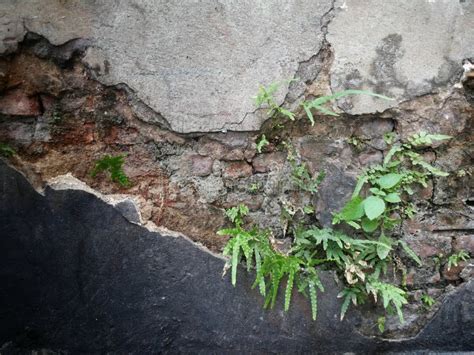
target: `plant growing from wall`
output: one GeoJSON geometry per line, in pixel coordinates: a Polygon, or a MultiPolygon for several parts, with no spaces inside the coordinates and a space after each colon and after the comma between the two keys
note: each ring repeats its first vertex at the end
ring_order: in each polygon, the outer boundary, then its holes
{"type": "Polygon", "coordinates": [[[453,266],[457,267],[459,263],[459,262],[468,260],[470,256],[468,255],[470,254],[463,250],[462,250],[457,253],[453,254],[448,257],[448,261],[447,268],[449,271],[453,266]]]}
{"type": "Polygon", "coordinates": [[[7,158],[11,157],[15,154],[15,150],[9,145],[4,143],[0,143],[0,156],[6,157],[7,158]]]}
{"type": "Polygon", "coordinates": [[[426,310],[430,309],[436,302],[432,297],[427,294],[423,294],[421,297],[422,305],[423,303],[423,308],[426,310]]]}
{"type": "MultiPolygon", "coordinates": [[[[429,178],[433,176],[446,176],[447,174],[426,162],[417,150],[435,141],[446,140],[449,136],[421,132],[410,137],[406,143],[393,144],[396,136],[392,133],[384,136],[386,143],[391,145],[382,164],[366,169],[359,178],[351,198],[340,212],[334,214],[333,224],[345,223],[354,229],[355,238],[337,230],[296,223],[292,231],[292,244],[289,251],[283,252],[272,246],[270,232],[261,230],[254,226],[244,229],[244,218],[248,210],[243,204],[226,211],[227,215],[234,224],[234,228],[220,230],[217,234],[231,236],[224,250],[224,254],[230,257],[224,269],[232,268],[232,285],[236,285],[238,264],[245,261],[248,271],[254,270],[256,275],[253,287],[258,286],[261,294],[265,297],[265,307],[273,307],[282,280],[286,279],[284,310],[290,308],[293,285],[300,292],[309,297],[312,311],[312,318],[317,319],[317,290],[324,291],[318,275],[319,270],[335,270],[346,286],[338,296],[342,298],[341,315],[342,321],[351,303],[356,306],[369,301],[380,302],[388,315],[397,314],[400,322],[404,322],[402,308],[408,302],[405,290],[397,284],[388,282],[382,277],[387,271],[389,265],[393,264],[395,270],[406,270],[397,255],[400,249],[417,264],[421,266],[421,260],[404,241],[394,238],[391,231],[403,218],[412,218],[416,211],[408,198],[414,193],[413,186],[417,184],[426,187],[429,178]]],[[[292,168],[291,180],[301,190],[315,194],[324,176],[324,171],[316,177],[311,176],[306,166],[297,159],[291,145],[287,143],[288,160],[292,168]]],[[[385,96],[357,90],[348,90],[343,92],[318,98],[301,104],[310,122],[314,124],[313,108],[323,114],[334,116],[338,114],[322,106],[328,102],[348,95],[365,94],[387,99],[385,96]]],[[[280,114],[294,120],[295,116],[278,107],[273,97],[279,85],[273,84],[268,88],[261,87],[256,100],[257,105],[267,104],[270,117],[280,114]]],[[[378,318],[377,327],[384,332],[386,315],[378,318]]],[[[287,217],[292,219],[296,214],[293,207],[287,217]]]]}
{"type": "MultiPolygon", "coordinates": [[[[329,109],[325,105],[330,102],[347,96],[356,95],[367,95],[376,97],[387,100],[394,100],[386,96],[363,90],[346,90],[329,95],[321,96],[312,100],[301,102],[300,106],[302,107],[308,119],[313,126],[315,122],[313,112],[315,110],[322,114],[332,116],[339,116],[339,114],[329,109]]],[[[298,79],[294,79],[281,82],[272,83],[268,87],[260,86],[258,93],[254,98],[255,103],[257,107],[264,106],[267,110],[268,117],[273,117],[280,115],[294,121],[296,116],[296,114],[282,107],[277,104],[274,95],[283,84],[288,84],[298,79]]]]}
{"type": "Polygon", "coordinates": [[[119,184],[123,187],[130,187],[130,182],[123,169],[125,155],[120,155],[114,156],[106,155],[95,162],[95,165],[91,173],[91,177],[96,177],[100,173],[104,172],[108,172],[112,181],[119,184]]]}

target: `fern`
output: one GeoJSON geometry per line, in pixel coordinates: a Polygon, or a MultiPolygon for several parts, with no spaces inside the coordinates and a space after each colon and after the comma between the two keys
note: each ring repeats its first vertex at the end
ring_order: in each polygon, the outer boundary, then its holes
{"type": "Polygon", "coordinates": [[[457,267],[459,262],[461,261],[465,261],[469,259],[469,255],[466,251],[462,250],[455,254],[449,256],[448,261],[448,265],[447,267],[449,271],[452,267],[453,266],[457,267]]]}
{"type": "Polygon", "coordinates": [[[124,159],[125,155],[121,155],[115,156],[105,155],[104,157],[96,161],[95,166],[92,171],[91,174],[92,177],[96,177],[98,173],[105,172],[109,172],[111,180],[119,184],[124,187],[130,187],[130,182],[128,178],[123,170],[124,159]]]}
{"type": "Polygon", "coordinates": [[[265,134],[262,134],[258,142],[257,141],[256,149],[258,153],[261,153],[263,148],[269,144],[269,142],[266,137],[265,134]]]}
{"type": "MultiPolygon", "coordinates": [[[[412,203],[404,199],[414,192],[410,188],[415,182],[425,186],[430,176],[445,176],[445,173],[425,162],[413,148],[433,141],[450,138],[443,135],[419,135],[403,144],[393,144],[382,163],[365,170],[359,178],[351,199],[340,212],[334,215],[333,224],[345,222],[359,231],[357,238],[333,229],[304,225],[306,213],[312,214],[315,209],[282,203],[288,219],[293,222],[293,242],[290,250],[284,254],[273,248],[267,232],[255,228],[245,229],[243,225],[248,208],[242,204],[226,211],[226,215],[234,224],[234,228],[220,230],[218,234],[231,236],[224,250],[224,255],[229,257],[225,269],[232,268],[231,279],[235,287],[239,263],[245,263],[248,271],[255,271],[255,280],[252,287],[257,287],[264,298],[264,308],[273,308],[282,283],[286,280],[284,291],[284,310],[289,311],[294,288],[310,299],[312,319],[317,317],[318,290],[323,292],[324,288],[318,276],[318,269],[323,268],[336,270],[346,286],[338,296],[342,299],[340,319],[344,318],[351,304],[355,306],[362,304],[370,299],[382,305],[386,314],[397,314],[400,322],[404,322],[402,308],[407,302],[407,293],[395,284],[380,281],[381,275],[386,275],[389,265],[400,265],[401,261],[397,254],[397,248],[420,266],[421,260],[405,241],[392,238],[388,232],[401,220],[391,217],[395,212],[407,218],[416,212],[412,203]],[[301,217],[300,224],[292,221],[301,217]]],[[[322,172],[315,178],[310,174],[305,164],[297,164],[297,155],[287,143],[288,159],[293,169],[290,179],[299,189],[315,193],[324,176],[322,172]]],[[[465,251],[448,257],[448,268],[470,257],[465,251]]],[[[322,105],[332,99],[355,93],[351,92],[315,100],[314,105],[322,105]]],[[[385,331],[385,316],[381,316],[377,324],[380,330],[385,331]]],[[[394,270],[404,270],[403,264],[394,270]]]]}
{"type": "Polygon", "coordinates": [[[404,323],[404,319],[402,311],[402,306],[408,303],[407,298],[406,292],[392,284],[382,282],[373,280],[367,286],[371,288],[372,292],[381,297],[384,308],[389,311],[394,307],[401,323],[404,323]]]}
{"type": "Polygon", "coordinates": [[[4,143],[0,143],[0,156],[3,156],[7,158],[11,157],[15,154],[15,150],[9,145],[4,143]]]}
{"type": "Polygon", "coordinates": [[[311,111],[313,109],[315,109],[321,113],[326,115],[335,116],[339,116],[338,114],[322,106],[328,102],[333,101],[345,96],[354,95],[367,95],[376,97],[387,100],[392,100],[394,99],[385,96],[373,93],[369,91],[357,90],[344,90],[346,91],[339,92],[332,95],[323,96],[315,99],[311,101],[306,101],[302,103],[302,105],[312,125],[314,125],[314,118],[311,111]]]}

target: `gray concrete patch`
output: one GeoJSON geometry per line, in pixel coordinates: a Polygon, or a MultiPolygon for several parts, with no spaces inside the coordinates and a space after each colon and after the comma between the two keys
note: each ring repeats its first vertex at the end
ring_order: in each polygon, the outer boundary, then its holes
{"type": "Polygon", "coordinates": [[[372,113],[397,105],[397,102],[429,93],[438,88],[447,86],[460,77],[463,59],[474,55],[474,28],[472,21],[474,14],[474,1],[419,0],[390,2],[381,0],[360,1],[354,0],[338,0],[335,5],[335,17],[329,25],[327,38],[335,52],[335,58],[331,71],[331,84],[334,91],[352,88],[371,90],[394,97],[397,101],[385,101],[364,96],[353,97],[340,103],[341,108],[352,114],[372,113]]]}
{"type": "MultiPolygon", "coordinates": [[[[167,0],[89,2],[41,0],[24,2],[9,0],[0,3],[0,53],[12,52],[27,31],[38,33],[57,46],[75,38],[90,38],[93,44],[83,59],[94,71],[99,80],[108,85],[126,83],[141,100],[165,118],[175,132],[201,132],[225,130],[257,130],[266,117],[255,113],[252,97],[256,94],[259,85],[293,78],[298,68],[298,63],[307,60],[320,50],[324,35],[321,29],[321,19],[331,8],[331,0],[289,2],[279,1],[242,1],[222,2],[208,0],[186,2],[167,0]]],[[[282,103],[287,91],[286,83],[277,95],[277,102],[282,103]]]]}

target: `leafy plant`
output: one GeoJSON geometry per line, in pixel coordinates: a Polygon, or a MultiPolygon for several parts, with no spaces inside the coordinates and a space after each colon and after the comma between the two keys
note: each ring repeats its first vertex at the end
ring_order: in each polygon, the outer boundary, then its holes
{"type": "MultiPolygon", "coordinates": [[[[376,97],[387,100],[394,100],[386,96],[363,90],[350,90],[346,90],[330,95],[322,96],[309,101],[302,101],[301,106],[305,112],[308,119],[313,126],[315,122],[312,111],[315,110],[325,115],[336,116],[340,115],[332,111],[323,105],[346,96],[355,95],[367,95],[376,97]]],[[[278,114],[279,114],[293,121],[295,120],[295,113],[281,107],[277,104],[274,98],[274,94],[278,91],[279,87],[284,83],[290,83],[298,79],[296,79],[270,84],[268,87],[260,86],[257,96],[254,97],[255,103],[257,107],[266,106],[268,110],[268,116],[273,117],[278,114]]]]}
{"type": "Polygon", "coordinates": [[[297,155],[294,148],[291,144],[287,142],[283,142],[283,146],[287,149],[287,159],[292,169],[291,172],[291,179],[294,185],[301,190],[309,192],[313,194],[317,192],[319,186],[325,177],[325,172],[321,170],[317,176],[313,176],[308,169],[306,165],[297,155]]]}
{"type": "Polygon", "coordinates": [[[325,177],[325,171],[320,171],[317,176],[313,177],[309,171],[304,163],[298,164],[295,162],[289,162],[292,166],[292,171],[291,175],[292,181],[299,189],[313,193],[313,194],[317,192],[319,186],[325,177]]]}
{"type": "Polygon", "coordinates": [[[0,143],[0,156],[9,157],[11,157],[16,153],[14,149],[9,145],[4,143],[0,143]]]}
{"type": "Polygon", "coordinates": [[[301,104],[308,118],[312,125],[314,125],[314,117],[312,113],[312,109],[316,110],[323,114],[333,116],[339,116],[338,114],[330,110],[323,106],[327,103],[338,99],[346,96],[355,95],[367,95],[376,97],[387,100],[392,100],[394,99],[385,96],[368,91],[360,90],[346,90],[339,92],[332,95],[322,96],[310,101],[305,101],[301,104]]]}
{"type": "Polygon", "coordinates": [[[255,194],[261,190],[262,188],[262,187],[261,183],[257,182],[258,183],[252,183],[249,187],[249,189],[248,189],[251,194],[255,194]]]}
{"type": "Polygon", "coordinates": [[[448,257],[448,262],[447,266],[449,271],[452,267],[453,266],[457,267],[459,262],[468,260],[470,256],[468,255],[470,254],[463,250],[462,250],[457,253],[453,254],[452,255],[448,257]]]}
{"type": "Polygon", "coordinates": [[[380,332],[381,333],[383,333],[385,329],[386,317],[382,316],[380,316],[377,320],[377,325],[380,332]]]}
{"type": "MultiPolygon", "coordinates": [[[[219,230],[218,234],[231,236],[223,252],[229,257],[225,270],[232,269],[231,284],[236,285],[238,264],[244,262],[248,271],[254,270],[256,275],[253,287],[259,287],[260,292],[265,298],[265,307],[273,307],[283,280],[286,280],[284,307],[285,311],[289,309],[294,286],[310,299],[313,320],[317,314],[317,289],[324,291],[317,272],[322,269],[335,270],[346,286],[338,296],[343,299],[341,309],[341,321],[351,305],[359,305],[371,300],[382,305],[388,315],[398,315],[400,322],[404,322],[402,308],[408,302],[406,290],[381,278],[387,271],[389,265],[393,265],[395,270],[400,270],[406,274],[406,268],[397,254],[401,250],[420,266],[422,261],[404,241],[396,239],[389,233],[401,219],[412,217],[417,211],[408,198],[413,194],[412,186],[417,183],[425,187],[430,176],[446,176],[447,174],[424,161],[416,149],[440,140],[450,139],[449,136],[420,133],[412,137],[405,143],[394,144],[396,137],[391,131],[384,136],[384,140],[391,146],[382,163],[365,170],[359,178],[351,198],[339,213],[334,214],[333,224],[344,222],[359,232],[356,238],[330,228],[323,229],[307,224],[304,219],[293,221],[297,215],[301,216],[314,213],[312,206],[293,206],[290,202],[281,201],[285,218],[292,221],[293,228],[291,232],[292,240],[291,248],[283,252],[273,247],[271,234],[255,227],[243,228],[243,218],[249,210],[242,205],[227,210],[226,214],[234,224],[234,228],[219,230]]],[[[290,143],[282,142],[288,152],[288,160],[292,168],[291,180],[299,190],[316,193],[325,173],[321,171],[316,177],[312,176],[307,167],[295,153],[290,143]]],[[[390,99],[384,96],[358,90],[347,90],[342,92],[303,102],[302,106],[310,122],[314,124],[313,109],[323,114],[335,116],[338,114],[323,106],[329,102],[348,95],[366,94],[384,99],[390,99]]],[[[272,97],[280,84],[272,84],[267,88],[261,87],[255,100],[258,106],[267,105],[270,117],[280,114],[294,121],[295,115],[279,107],[272,97]]],[[[384,332],[386,316],[380,316],[377,322],[379,331],[384,332]]],[[[265,145],[266,138],[263,134],[257,146],[259,152],[265,145]]]]}
{"type": "Polygon", "coordinates": [[[112,181],[117,183],[124,187],[130,186],[130,182],[123,169],[125,155],[121,155],[115,156],[106,155],[100,159],[96,161],[95,166],[92,171],[91,174],[92,177],[96,177],[98,173],[104,172],[108,172],[112,181]]]}
{"type": "Polygon", "coordinates": [[[266,137],[265,134],[262,134],[258,142],[257,141],[256,149],[258,153],[261,153],[263,148],[269,144],[269,142],[266,137]]]}
{"type": "MultiPolygon", "coordinates": [[[[374,233],[379,230],[380,239],[389,240],[384,237],[384,231],[393,229],[396,224],[400,222],[400,215],[411,218],[415,212],[413,205],[408,202],[405,197],[413,194],[412,186],[416,184],[426,187],[428,178],[432,176],[446,176],[446,173],[424,161],[419,153],[415,151],[416,147],[432,141],[449,139],[449,136],[439,135],[418,134],[408,139],[410,143],[393,145],[387,153],[382,164],[374,166],[366,170],[359,178],[351,199],[340,212],[334,215],[333,224],[345,222],[355,228],[360,229],[367,233],[374,233]],[[364,186],[368,187],[365,197],[361,194],[364,186]]],[[[406,250],[405,245],[401,246],[406,250]]],[[[385,244],[394,244],[390,242],[385,244]]]]}
{"type": "Polygon", "coordinates": [[[248,208],[242,205],[226,210],[226,215],[234,224],[234,228],[218,230],[218,235],[226,235],[231,237],[224,249],[223,254],[230,257],[224,270],[231,268],[231,277],[232,283],[235,287],[237,280],[237,267],[241,260],[245,260],[248,271],[255,269],[256,277],[253,287],[258,286],[260,292],[265,298],[264,308],[274,306],[279,288],[282,280],[286,279],[285,297],[284,306],[285,311],[289,310],[294,284],[299,291],[310,298],[313,319],[316,319],[317,311],[317,303],[316,288],[323,289],[316,270],[310,262],[295,255],[285,255],[275,250],[271,245],[268,233],[254,227],[249,230],[242,228],[243,218],[248,212],[248,208]]]}
{"type": "Polygon", "coordinates": [[[396,138],[396,134],[393,132],[386,132],[383,136],[384,142],[389,145],[393,144],[394,143],[396,138]]]}
{"type": "Polygon", "coordinates": [[[295,80],[289,80],[270,84],[268,87],[260,86],[257,96],[254,97],[255,103],[257,107],[259,107],[265,104],[268,110],[267,113],[270,118],[278,114],[284,116],[293,121],[295,118],[295,114],[292,112],[279,106],[275,100],[274,95],[278,90],[281,85],[285,83],[287,84],[295,80]]]}
{"type": "Polygon", "coordinates": [[[422,302],[424,307],[426,308],[430,308],[434,305],[436,301],[430,296],[428,294],[424,294],[421,296],[421,300],[422,302]]]}

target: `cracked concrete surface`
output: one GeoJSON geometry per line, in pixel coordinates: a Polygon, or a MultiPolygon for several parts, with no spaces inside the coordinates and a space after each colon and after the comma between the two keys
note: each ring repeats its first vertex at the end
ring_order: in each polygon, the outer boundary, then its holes
{"type": "MultiPolygon", "coordinates": [[[[205,1],[191,1],[184,4],[179,1],[132,1],[110,2],[60,1],[29,1],[7,0],[0,3],[0,52],[12,51],[28,30],[40,34],[57,46],[75,38],[90,38],[93,44],[83,59],[96,73],[98,80],[108,85],[124,83],[134,90],[139,98],[166,119],[173,130],[179,132],[203,132],[223,130],[257,130],[266,117],[255,110],[252,98],[260,85],[293,78],[300,62],[306,60],[319,51],[324,37],[321,27],[322,16],[331,9],[332,0],[290,2],[274,1],[237,1],[233,2],[205,1]]],[[[282,103],[288,87],[283,87],[277,95],[277,101],[282,103]]]]}
{"type": "Polygon", "coordinates": [[[474,55],[474,28],[472,21],[474,14],[474,1],[421,0],[390,2],[379,0],[373,0],[361,2],[356,0],[338,0],[335,5],[335,17],[329,25],[327,38],[334,50],[335,58],[331,71],[331,84],[334,91],[352,88],[371,90],[394,97],[397,101],[384,101],[365,96],[352,97],[339,105],[349,114],[359,114],[377,112],[395,106],[400,102],[435,91],[438,87],[445,87],[455,82],[451,81],[460,78],[460,67],[463,59],[474,55]]]}
{"type": "MultiPolygon", "coordinates": [[[[100,2],[37,0],[31,1],[7,0],[0,3],[0,54],[13,52],[28,31],[40,34],[57,46],[78,38],[89,39],[91,45],[82,59],[94,72],[98,80],[107,85],[127,85],[139,100],[151,107],[153,115],[141,106],[143,120],[180,132],[246,131],[259,129],[266,118],[265,113],[255,109],[252,98],[260,85],[292,78],[299,75],[299,67],[319,53],[326,39],[336,54],[330,72],[332,91],[349,88],[366,89],[389,95],[398,100],[392,102],[377,100],[367,96],[352,97],[339,103],[341,108],[351,114],[375,113],[394,106],[398,103],[452,84],[458,73],[462,59],[474,56],[474,27],[471,22],[474,15],[474,1],[419,0],[388,3],[382,0],[359,1],[355,0],[306,0],[297,2],[267,1],[191,1],[184,5],[176,0],[100,2]]],[[[276,95],[278,104],[295,96],[301,97],[301,88],[294,94],[286,83],[276,95]]]]}

